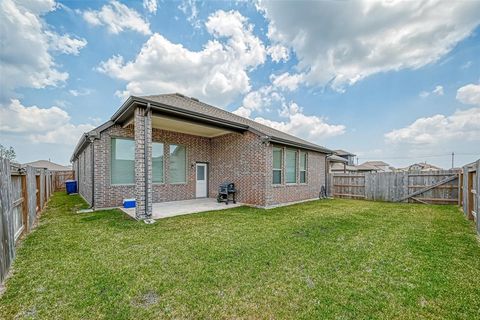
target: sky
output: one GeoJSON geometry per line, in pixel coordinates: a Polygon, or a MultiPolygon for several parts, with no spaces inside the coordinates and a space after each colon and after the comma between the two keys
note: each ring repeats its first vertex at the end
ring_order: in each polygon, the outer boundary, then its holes
{"type": "Polygon", "coordinates": [[[0,144],[14,147],[19,163],[47,159],[66,165],[81,134],[108,120],[128,96],[179,92],[332,149],[343,149],[357,154],[359,163],[370,160],[382,160],[396,167],[424,161],[446,168],[451,168],[451,152],[455,153],[455,166],[460,166],[480,158],[480,1],[323,1],[319,2],[283,1],[201,1],[104,1],[2,0],[0,6],[0,144]]]}

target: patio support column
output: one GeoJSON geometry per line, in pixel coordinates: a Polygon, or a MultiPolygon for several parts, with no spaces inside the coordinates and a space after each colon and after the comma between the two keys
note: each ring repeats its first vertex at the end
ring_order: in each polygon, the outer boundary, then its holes
{"type": "Polygon", "coordinates": [[[136,208],[135,212],[136,218],[141,220],[150,218],[152,213],[152,113],[149,104],[147,108],[141,107],[136,108],[134,114],[135,157],[135,188],[136,208]]]}

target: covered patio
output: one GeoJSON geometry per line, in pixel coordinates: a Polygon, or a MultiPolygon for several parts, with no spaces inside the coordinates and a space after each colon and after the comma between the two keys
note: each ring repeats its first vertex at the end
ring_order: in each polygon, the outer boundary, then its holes
{"type": "MultiPolygon", "coordinates": [[[[235,204],[231,202],[227,205],[223,202],[219,203],[213,198],[202,198],[200,199],[195,199],[154,203],[152,205],[152,219],[159,219],[202,212],[220,210],[238,207],[245,204],[237,203],[235,204]]],[[[135,208],[119,208],[124,212],[136,220],[135,208]]]]}

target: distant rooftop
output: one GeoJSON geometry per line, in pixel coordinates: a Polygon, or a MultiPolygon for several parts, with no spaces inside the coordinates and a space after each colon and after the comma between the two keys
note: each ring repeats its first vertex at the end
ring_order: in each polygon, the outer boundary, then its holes
{"type": "Polygon", "coordinates": [[[356,156],[356,155],[341,149],[336,149],[338,150],[334,150],[334,153],[340,156],[356,156]]]}
{"type": "Polygon", "coordinates": [[[389,166],[389,164],[382,161],[367,161],[363,163],[360,165],[365,165],[380,166],[380,167],[383,166],[389,166]]]}
{"type": "Polygon", "coordinates": [[[336,162],[347,163],[348,161],[348,160],[344,158],[334,154],[333,155],[329,155],[327,159],[331,162],[336,162]]]}
{"type": "Polygon", "coordinates": [[[63,171],[72,170],[72,166],[66,166],[62,165],[46,160],[38,160],[32,162],[26,163],[22,165],[24,167],[28,165],[29,166],[39,168],[45,168],[52,171],[63,171]]]}

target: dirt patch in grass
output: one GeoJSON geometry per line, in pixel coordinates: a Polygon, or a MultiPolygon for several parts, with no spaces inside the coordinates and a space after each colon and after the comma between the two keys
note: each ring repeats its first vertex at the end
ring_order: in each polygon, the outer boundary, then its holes
{"type": "Polygon", "coordinates": [[[153,291],[149,291],[135,298],[132,302],[133,305],[137,307],[147,308],[158,303],[159,299],[159,296],[153,291]]]}

